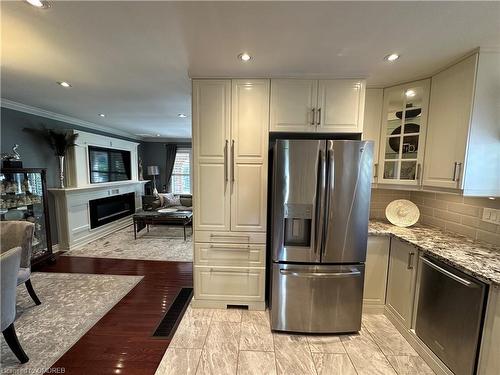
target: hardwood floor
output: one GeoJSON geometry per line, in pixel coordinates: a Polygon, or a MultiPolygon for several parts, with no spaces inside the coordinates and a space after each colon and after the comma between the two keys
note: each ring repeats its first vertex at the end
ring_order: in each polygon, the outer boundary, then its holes
{"type": "Polygon", "coordinates": [[[48,272],[81,273],[123,275],[139,275],[144,277],[135,288],[118,303],[67,352],[54,364],[51,368],[65,368],[65,374],[116,374],[153,375],[161,360],[163,355],[169,344],[169,340],[153,338],[152,334],[160,320],[173,301],[181,287],[192,287],[192,262],[173,262],[73,257],[59,257],[55,264],[41,267],[37,271],[48,272]]]}

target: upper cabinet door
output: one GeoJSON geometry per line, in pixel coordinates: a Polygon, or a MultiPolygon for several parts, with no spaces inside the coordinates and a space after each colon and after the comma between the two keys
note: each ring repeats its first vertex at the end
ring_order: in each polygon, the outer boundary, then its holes
{"type": "Polygon", "coordinates": [[[263,79],[244,79],[240,80],[232,80],[232,140],[235,140],[234,153],[236,163],[262,163],[267,160],[268,146],[269,102],[269,80],[263,79]]]}
{"type": "Polygon", "coordinates": [[[352,132],[361,133],[363,129],[363,118],[365,95],[365,82],[362,80],[338,79],[336,80],[320,80],[318,88],[318,98],[316,124],[319,132],[352,132]]]}
{"type": "Polygon", "coordinates": [[[316,130],[316,117],[312,111],[316,109],[317,99],[317,80],[287,79],[272,79],[271,84],[270,119],[270,131],[300,132],[312,132],[316,130]]]}
{"type": "Polygon", "coordinates": [[[374,142],[373,155],[373,177],[372,182],[376,182],[379,162],[379,143],[383,101],[383,89],[366,89],[366,94],[364,115],[362,139],[365,140],[370,140],[374,142]]]}
{"type": "Polygon", "coordinates": [[[266,228],[267,200],[267,166],[268,144],[269,100],[269,80],[232,80],[232,128],[231,151],[231,231],[241,231],[264,232],[266,228]]]}
{"type": "Polygon", "coordinates": [[[426,166],[424,170],[424,185],[428,186],[458,189],[462,188],[463,172],[473,100],[477,61],[479,55],[475,54],[432,77],[431,93],[429,113],[428,132],[425,157],[426,161],[426,166]]]}
{"type": "Polygon", "coordinates": [[[228,164],[230,133],[231,94],[231,80],[194,80],[193,85],[193,143],[194,161],[193,176],[194,188],[193,192],[194,208],[194,225],[196,230],[229,230],[230,224],[229,168],[228,164]]]}
{"type": "Polygon", "coordinates": [[[382,114],[382,126],[381,130],[378,181],[380,183],[406,185],[421,185],[427,118],[429,96],[430,80],[429,79],[389,88],[384,90],[384,102],[382,114]]]}

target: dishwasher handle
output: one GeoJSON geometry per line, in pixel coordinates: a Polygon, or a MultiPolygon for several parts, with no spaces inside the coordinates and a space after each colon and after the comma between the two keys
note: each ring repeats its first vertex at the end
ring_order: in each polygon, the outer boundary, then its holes
{"type": "Polygon", "coordinates": [[[465,286],[473,288],[474,287],[479,287],[479,285],[470,281],[460,277],[449,271],[437,265],[431,261],[423,257],[419,258],[427,265],[431,267],[441,273],[460,283],[465,286]]]}

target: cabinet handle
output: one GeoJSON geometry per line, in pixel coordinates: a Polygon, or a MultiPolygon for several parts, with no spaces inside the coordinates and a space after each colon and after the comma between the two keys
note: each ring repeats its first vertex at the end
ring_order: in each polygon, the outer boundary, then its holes
{"type": "Polygon", "coordinates": [[[456,180],[457,182],[460,181],[461,177],[462,169],[462,163],[460,162],[456,162],[456,167],[458,168],[458,172],[456,176],[456,180]]]}
{"type": "Polygon", "coordinates": [[[234,270],[218,269],[210,268],[210,273],[231,273],[242,274],[247,273],[245,274],[250,274],[250,270],[247,269],[246,271],[242,270],[234,270]]]}
{"type": "Polygon", "coordinates": [[[413,265],[413,258],[415,254],[414,252],[410,252],[408,255],[408,258],[407,269],[409,269],[409,270],[414,268],[413,265]]]}
{"type": "Polygon", "coordinates": [[[374,165],[373,178],[377,178],[378,176],[378,165],[379,165],[378,163],[374,163],[374,165]]]}
{"type": "Polygon", "coordinates": [[[416,173],[416,179],[419,183],[420,180],[421,170],[421,164],[419,163],[417,164],[416,173]]]}
{"type": "Polygon", "coordinates": [[[316,115],[315,117],[316,109],[314,108],[312,108],[312,112],[311,125],[313,125],[314,127],[315,123],[315,119],[316,115]]]}
{"type": "Polygon", "coordinates": [[[319,108],[318,111],[318,116],[317,125],[320,125],[321,123],[321,108],[319,108]]]}
{"type": "Polygon", "coordinates": [[[231,239],[238,238],[246,238],[248,242],[249,240],[250,242],[250,236],[248,235],[231,235],[217,234],[211,233],[210,236],[212,238],[227,238],[231,239]]]}
{"type": "Polygon", "coordinates": [[[235,163],[234,156],[235,155],[234,152],[235,141],[233,140],[232,139],[231,154],[231,160],[232,158],[231,165],[231,175],[232,181],[234,184],[235,179],[234,170],[235,172],[234,163],[235,163]]]}
{"type": "Polygon", "coordinates": [[[224,153],[224,180],[226,184],[228,182],[227,165],[227,156],[228,144],[228,140],[225,140],[224,153]]]}
{"type": "Polygon", "coordinates": [[[249,246],[251,245],[247,245],[246,247],[239,247],[231,246],[231,245],[226,247],[219,245],[214,245],[210,244],[209,248],[212,249],[229,250],[243,252],[248,252],[254,249],[249,246]]]}
{"type": "Polygon", "coordinates": [[[452,181],[457,181],[457,167],[459,163],[458,162],[454,162],[453,170],[453,174],[452,181]]]}

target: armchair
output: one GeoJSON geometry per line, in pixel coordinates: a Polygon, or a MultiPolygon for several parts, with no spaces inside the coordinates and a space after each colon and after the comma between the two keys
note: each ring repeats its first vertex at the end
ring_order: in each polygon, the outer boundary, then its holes
{"type": "Polygon", "coordinates": [[[19,343],[16,332],[14,327],[14,323],[16,315],[16,294],[17,280],[21,256],[22,247],[16,247],[4,252],[0,256],[0,269],[1,287],[0,291],[1,309],[1,327],[2,333],[9,347],[21,363],[26,363],[29,359],[19,343]]]}
{"type": "Polygon", "coordinates": [[[34,224],[26,221],[0,221],[0,234],[1,248],[3,251],[16,247],[20,247],[22,248],[19,272],[18,271],[17,286],[24,283],[31,298],[32,298],[36,305],[40,305],[41,303],[34,290],[30,279],[31,273],[31,262],[32,246],[34,231],[34,224]]]}

